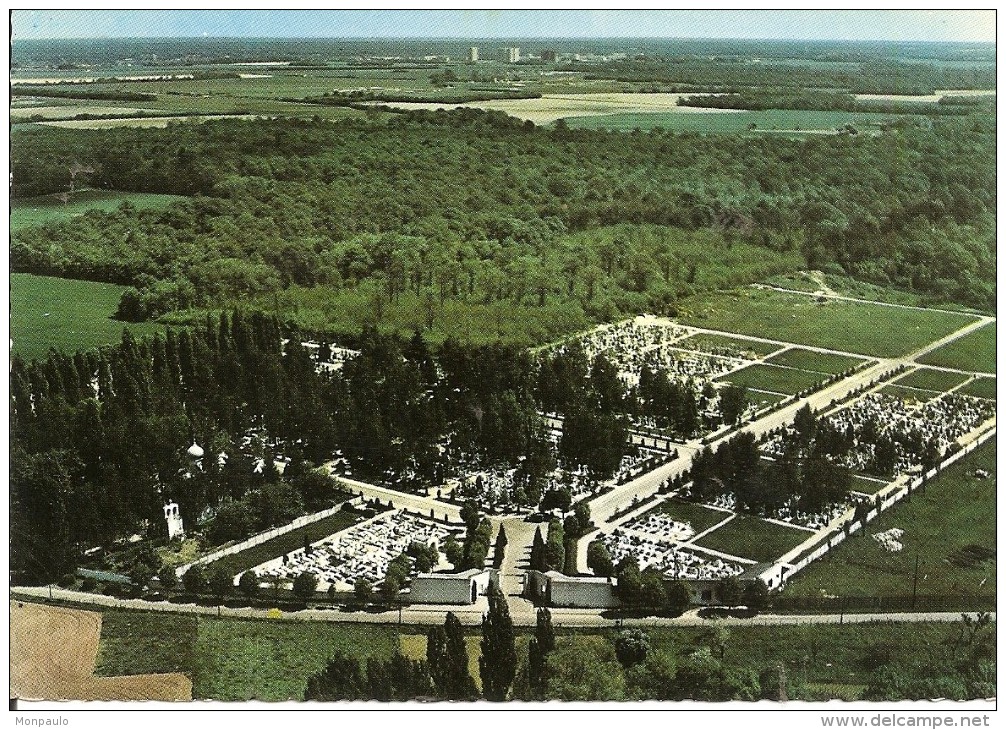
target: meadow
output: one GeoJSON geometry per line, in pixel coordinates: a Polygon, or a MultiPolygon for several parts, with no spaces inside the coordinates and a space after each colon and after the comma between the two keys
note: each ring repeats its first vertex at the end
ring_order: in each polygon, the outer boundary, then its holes
{"type": "Polygon", "coordinates": [[[812,532],[768,522],[756,517],[739,515],[734,519],[695,542],[698,546],[708,548],[729,554],[762,562],[769,562],[773,561],[813,536],[812,532]]]}
{"type": "Polygon", "coordinates": [[[864,533],[858,533],[793,577],[783,592],[784,596],[837,596],[912,595],[915,572],[915,559],[919,559],[918,596],[952,595],[992,597],[996,596],[996,443],[992,439],[942,472],[908,500],[902,501],[868,524],[864,533]],[[902,552],[889,552],[870,536],[893,528],[904,529],[902,552]],[[992,475],[984,480],[973,475],[978,468],[992,475]]]}
{"type": "Polygon", "coordinates": [[[882,387],[879,392],[883,394],[898,398],[908,403],[924,403],[941,395],[938,391],[925,390],[921,389],[904,387],[897,384],[889,384],[882,387]]]}
{"type": "Polygon", "coordinates": [[[65,204],[53,195],[13,200],[11,204],[10,221],[11,232],[28,227],[69,220],[91,210],[114,211],[126,202],[137,209],[152,208],[163,208],[185,198],[179,196],[160,194],[97,190],[80,190],[65,204]]]}
{"type": "Polygon", "coordinates": [[[742,334],[774,338],[783,341],[874,357],[895,357],[908,354],[974,321],[974,316],[937,310],[912,310],[872,303],[831,300],[820,301],[803,295],[766,290],[740,289],[696,295],[681,302],[679,318],[684,324],[742,334]]]}
{"type": "Polygon", "coordinates": [[[10,321],[13,353],[27,359],[43,357],[52,348],[70,352],[93,349],[120,341],[125,328],[137,336],[149,335],[164,329],[156,323],[124,323],[112,319],[124,287],[110,284],[13,273],[10,277],[11,310],[10,321]]]}
{"type": "Polygon", "coordinates": [[[931,352],[918,360],[919,363],[958,369],[971,372],[996,373],[996,323],[993,322],[982,327],[961,338],[931,352]]]}
{"type": "Polygon", "coordinates": [[[823,353],[797,348],[792,348],[766,359],[766,363],[830,375],[842,373],[863,363],[863,359],[850,357],[829,353],[823,353]]]}
{"type": "Polygon", "coordinates": [[[815,386],[825,378],[823,374],[785,367],[780,367],[758,363],[744,368],[724,376],[720,380],[741,387],[790,395],[806,390],[815,386]]]}
{"type": "Polygon", "coordinates": [[[851,489],[854,491],[870,495],[875,494],[887,486],[888,482],[871,478],[867,478],[859,475],[853,475],[851,489]]]}

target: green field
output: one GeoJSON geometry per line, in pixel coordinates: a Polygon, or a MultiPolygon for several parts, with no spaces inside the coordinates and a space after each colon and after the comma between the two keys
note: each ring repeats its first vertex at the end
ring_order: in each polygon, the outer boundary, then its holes
{"type": "Polygon", "coordinates": [[[256,699],[268,701],[302,700],[307,678],[323,668],[337,648],[357,657],[390,656],[398,645],[394,629],[374,625],[214,618],[114,610],[103,612],[102,629],[96,673],[107,676],[168,672],[185,672],[193,680],[193,698],[232,701],[256,699]]]}
{"type": "Polygon", "coordinates": [[[769,358],[766,362],[772,364],[795,368],[826,374],[840,374],[863,363],[863,359],[850,357],[829,353],[821,353],[799,348],[792,348],[769,358]]]}
{"type": "Polygon", "coordinates": [[[662,502],[642,515],[643,518],[652,513],[664,513],[676,521],[688,523],[696,533],[700,533],[725,520],[729,517],[730,513],[712,509],[696,503],[683,501],[675,499],[671,499],[662,502]]]}
{"type": "Polygon", "coordinates": [[[880,393],[897,398],[910,403],[923,403],[939,396],[941,392],[913,388],[909,388],[896,384],[889,384],[880,389],[880,393]]]}
{"type": "Polygon", "coordinates": [[[13,353],[27,359],[42,357],[52,348],[69,351],[92,349],[120,341],[123,329],[127,328],[137,336],[148,335],[164,329],[160,325],[149,323],[124,323],[112,319],[124,287],[110,284],[46,277],[15,273],[11,275],[11,337],[13,341],[13,353]]]}
{"type": "Polygon", "coordinates": [[[851,489],[858,492],[871,495],[875,494],[886,487],[888,483],[865,478],[857,475],[852,477],[852,484],[851,489]]]}
{"type": "Polygon", "coordinates": [[[638,128],[645,131],[659,127],[669,131],[729,134],[743,133],[752,135],[807,131],[819,132],[832,131],[846,124],[852,124],[861,130],[868,129],[883,122],[894,119],[897,115],[833,111],[783,110],[772,109],[761,111],[745,111],[707,112],[694,110],[657,113],[638,113],[597,116],[572,117],[565,119],[570,128],[603,129],[622,131],[631,131],[638,128]]]}
{"type": "Polygon", "coordinates": [[[54,196],[50,195],[11,201],[10,228],[13,233],[27,227],[68,220],[91,210],[114,211],[125,202],[136,208],[162,208],[185,198],[181,196],[113,191],[83,190],[74,194],[68,203],[64,204],[54,196]]]}
{"type": "Polygon", "coordinates": [[[711,333],[699,333],[676,343],[678,347],[698,350],[715,354],[723,354],[730,355],[734,354],[760,357],[774,353],[780,349],[780,345],[736,337],[711,333]]]}
{"type": "Polygon", "coordinates": [[[813,533],[795,528],[786,527],[754,517],[738,515],[735,519],[698,540],[695,544],[725,553],[762,562],[774,561],[793,548],[812,537],[813,533]]]}
{"type": "Polygon", "coordinates": [[[790,395],[811,388],[826,378],[823,374],[790,368],[779,367],[757,363],[724,376],[720,380],[740,386],[790,395]]]}
{"type": "Polygon", "coordinates": [[[934,310],[922,311],[875,304],[837,300],[819,301],[812,297],[765,290],[740,289],[697,295],[681,302],[679,319],[682,323],[741,334],[759,336],[868,356],[895,357],[912,352],[975,321],[973,316],[934,310]]]}
{"type": "Polygon", "coordinates": [[[906,387],[939,392],[945,392],[964,382],[969,377],[965,374],[936,370],[929,368],[920,368],[895,381],[895,385],[906,387]]]}
{"type": "Polygon", "coordinates": [[[361,516],[353,512],[340,511],[316,522],[294,530],[242,551],[216,560],[212,564],[223,566],[233,575],[237,574],[272,559],[304,547],[305,535],[311,544],[361,521],[361,516]]]}
{"type": "Polygon", "coordinates": [[[957,392],[962,394],[996,401],[996,377],[982,377],[974,380],[961,388],[957,392]]]}
{"type": "Polygon", "coordinates": [[[839,596],[912,595],[915,559],[919,557],[918,595],[996,596],[996,446],[993,438],[974,452],[946,469],[926,486],[925,493],[916,492],[909,501],[903,501],[883,513],[866,527],[865,534],[858,533],[792,578],[783,595],[803,596],[835,595],[839,596]],[[870,536],[895,527],[905,530],[901,541],[905,547],[901,552],[888,552],[870,536]],[[977,468],[988,470],[992,477],[983,480],[972,476],[977,468]]]}
{"type": "Polygon", "coordinates": [[[954,368],[971,372],[996,373],[996,323],[992,322],[955,341],[951,342],[919,359],[918,363],[954,368]]]}
{"type": "Polygon", "coordinates": [[[760,408],[766,408],[777,404],[789,396],[788,395],[748,389],[747,394],[747,398],[748,402],[755,404],[760,408]]]}

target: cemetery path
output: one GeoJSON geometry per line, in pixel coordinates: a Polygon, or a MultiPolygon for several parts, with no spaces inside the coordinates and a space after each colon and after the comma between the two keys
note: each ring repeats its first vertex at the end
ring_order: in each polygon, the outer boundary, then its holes
{"type": "Polygon", "coordinates": [[[531,602],[522,597],[524,572],[529,561],[531,548],[537,524],[525,522],[521,516],[492,520],[494,532],[498,531],[500,523],[505,527],[507,539],[504,561],[500,569],[501,588],[506,596],[511,616],[515,618],[519,615],[535,615],[535,607],[531,602]]]}

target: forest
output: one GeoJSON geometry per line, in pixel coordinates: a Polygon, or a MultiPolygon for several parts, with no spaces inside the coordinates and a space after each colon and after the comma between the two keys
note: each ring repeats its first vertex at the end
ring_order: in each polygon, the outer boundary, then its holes
{"type": "Polygon", "coordinates": [[[15,198],[66,191],[74,169],[76,187],[182,194],[190,198],[161,211],[122,209],[16,232],[11,243],[12,270],[128,284],[119,315],[128,320],[151,319],[177,310],[224,308],[249,297],[267,298],[294,287],[368,293],[375,314],[405,295],[434,315],[445,304],[557,307],[601,322],[632,311],[674,312],[677,300],[700,289],[733,286],[798,268],[814,268],[920,292],[933,300],[993,309],[995,216],[994,120],[987,114],[933,118],[931,125],[901,124],[879,133],[788,139],[570,130],[561,122],[544,129],[497,112],[463,109],[447,112],[420,111],[344,121],[225,120],[155,129],[62,130],[53,128],[17,130],[11,139],[15,198]],[[703,266],[681,249],[714,251],[713,261],[737,253],[736,270],[702,284],[703,266]]]}

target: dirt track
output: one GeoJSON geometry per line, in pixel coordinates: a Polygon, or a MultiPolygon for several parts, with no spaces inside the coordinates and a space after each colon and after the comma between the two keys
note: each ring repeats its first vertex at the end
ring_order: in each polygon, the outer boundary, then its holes
{"type": "Polygon", "coordinates": [[[10,696],[25,699],[66,700],[192,700],[192,683],[184,674],[159,674],[113,677],[93,676],[101,630],[101,613],[48,606],[33,603],[11,601],[11,661],[10,696]]]}

